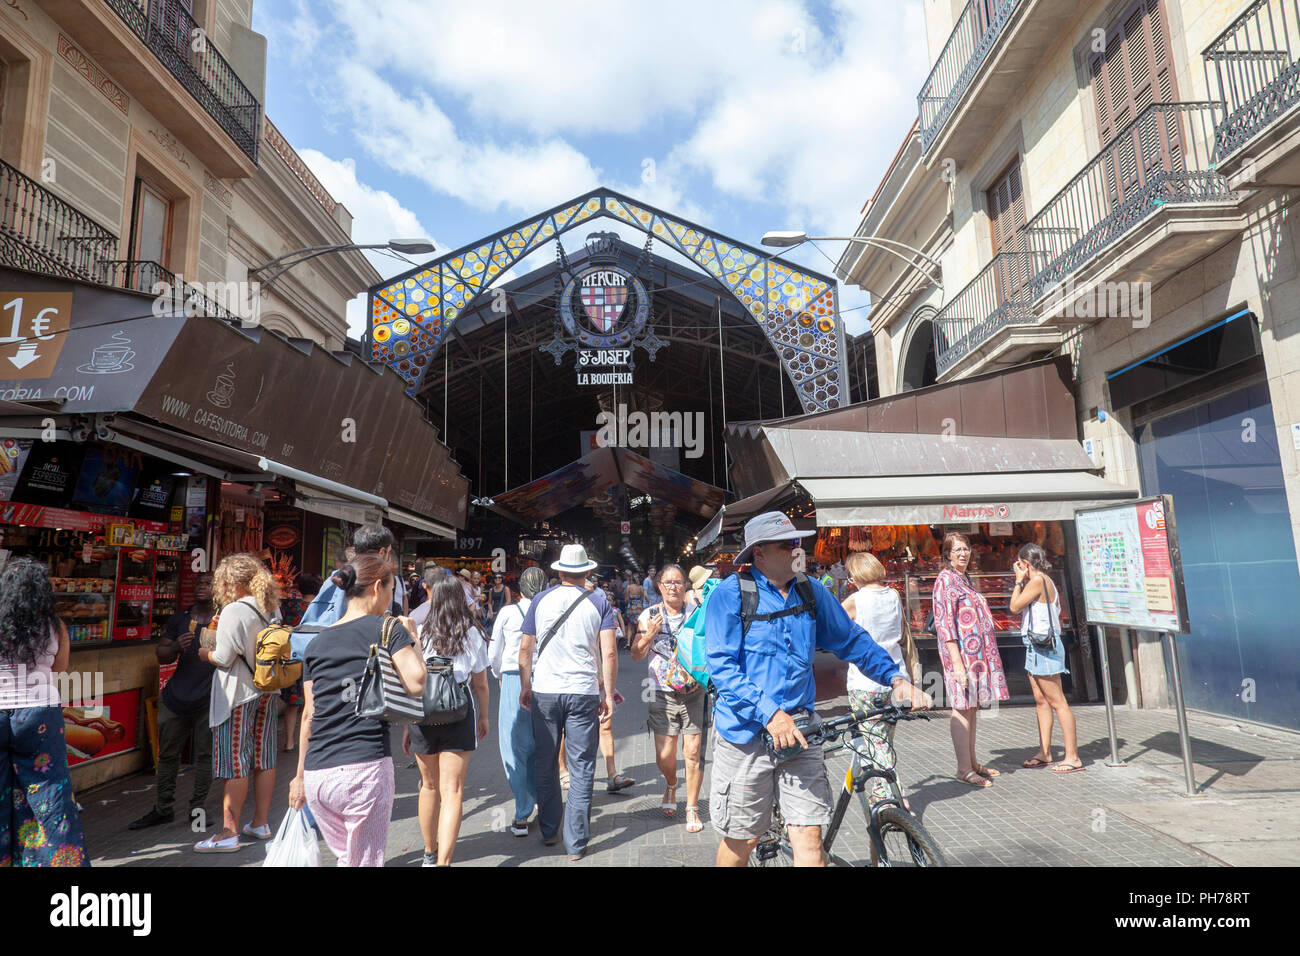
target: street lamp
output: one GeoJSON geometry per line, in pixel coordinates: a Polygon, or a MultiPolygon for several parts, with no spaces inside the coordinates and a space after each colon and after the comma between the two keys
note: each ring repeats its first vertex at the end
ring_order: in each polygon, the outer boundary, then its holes
{"type": "MultiPolygon", "coordinates": [[[[809,236],[804,231],[770,231],[762,237],[761,244],[774,247],[793,247],[808,241],[838,241],[855,242],[875,247],[899,257],[915,268],[920,268],[920,264],[891,246],[897,246],[912,254],[941,272],[942,264],[911,246],[894,240],[876,237],[853,236],[849,237],[809,236]]],[[[942,282],[937,274],[926,275],[942,291],[942,282]]]]}
{"type": "Polygon", "coordinates": [[[295,265],[317,256],[333,252],[373,249],[389,249],[399,253],[414,255],[428,254],[435,251],[435,244],[427,239],[394,239],[383,243],[365,244],[347,243],[307,247],[284,254],[258,266],[249,269],[248,274],[251,278],[270,269],[275,270],[263,280],[260,280],[264,286],[268,285],[295,265]]]}

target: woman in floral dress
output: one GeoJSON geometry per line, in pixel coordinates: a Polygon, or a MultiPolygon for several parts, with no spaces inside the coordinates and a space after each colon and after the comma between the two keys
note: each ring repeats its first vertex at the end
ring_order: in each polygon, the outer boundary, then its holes
{"type": "Polygon", "coordinates": [[[89,866],[84,835],[69,776],[64,718],[56,675],[67,669],[70,651],[67,628],[53,614],[53,590],[44,565],[26,558],[9,561],[0,577],[0,866],[89,866]]]}
{"type": "Polygon", "coordinates": [[[953,714],[950,728],[958,766],[957,778],[972,786],[989,787],[999,771],[980,765],[975,754],[978,707],[1009,698],[1003,667],[995,640],[995,628],[986,599],[972,584],[966,573],[971,556],[970,539],[956,531],[945,535],[941,551],[949,566],[940,572],[934,585],[932,611],[947,694],[953,714]]]}

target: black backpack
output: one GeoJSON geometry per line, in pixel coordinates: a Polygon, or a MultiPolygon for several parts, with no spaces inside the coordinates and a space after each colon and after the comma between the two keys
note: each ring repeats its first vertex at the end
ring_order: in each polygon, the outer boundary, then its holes
{"type": "Polygon", "coordinates": [[[756,582],[749,570],[737,572],[741,601],[740,615],[742,624],[742,639],[747,633],[752,621],[766,621],[787,616],[809,613],[815,623],[816,617],[816,603],[815,592],[809,579],[801,572],[796,574],[794,581],[796,590],[802,599],[802,604],[776,611],[759,614],[757,610],[759,599],[756,582]]]}

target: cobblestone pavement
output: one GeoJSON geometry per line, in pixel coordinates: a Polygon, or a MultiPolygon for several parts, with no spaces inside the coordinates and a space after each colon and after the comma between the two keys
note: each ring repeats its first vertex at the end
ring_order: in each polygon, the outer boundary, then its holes
{"type": "MultiPolygon", "coordinates": [[[[1037,747],[1034,709],[1014,706],[980,714],[977,749],[984,763],[1003,772],[992,787],[981,790],[956,781],[947,714],[898,725],[898,769],[911,804],[953,865],[1188,866],[1263,864],[1293,865],[1300,844],[1300,737],[1193,714],[1190,719],[1199,796],[1186,798],[1175,718],[1171,711],[1117,711],[1120,766],[1110,768],[1104,707],[1092,704],[1075,709],[1086,772],[1064,775],[1019,766],[1037,747]]],[[[718,838],[708,821],[708,767],[701,803],[706,828],[690,835],[684,827],[684,770],[679,770],[679,815],[670,821],[658,809],[662,791],[639,693],[645,667],[623,653],[619,686],[627,700],[614,717],[618,768],[637,780],[636,786],[613,796],[604,792],[604,761],[598,757],[592,816],[593,837],[586,860],[571,865],[562,847],[543,848],[535,824],[528,838],[514,838],[506,829],[514,811],[493,732],[471,761],[466,787],[464,818],[455,856],[456,864],[491,866],[703,866],[712,864],[718,838]]],[[[265,845],[252,843],[236,854],[196,856],[190,848],[199,837],[183,821],[133,833],[125,825],[148,810],[154,798],[152,774],[139,774],[80,795],[89,847],[95,866],[257,866],[265,859],[265,845]]],[[[416,816],[418,773],[396,746],[396,798],[388,846],[389,866],[419,866],[423,849],[416,816]]],[[[827,655],[818,655],[819,711],[826,715],[844,712],[844,666],[827,655]]],[[[856,860],[864,859],[868,840],[856,800],[836,842],[836,851],[856,860]]],[[[273,830],[283,816],[296,755],[282,755],[271,822],[273,830]]],[[[848,761],[842,752],[828,759],[834,790],[848,761]]],[[[182,772],[176,801],[183,809],[190,793],[192,772],[182,772]]],[[[216,786],[208,802],[209,817],[219,820],[220,790],[216,786]]],[[[322,840],[323,860],[334,861],[322,840]]]]}

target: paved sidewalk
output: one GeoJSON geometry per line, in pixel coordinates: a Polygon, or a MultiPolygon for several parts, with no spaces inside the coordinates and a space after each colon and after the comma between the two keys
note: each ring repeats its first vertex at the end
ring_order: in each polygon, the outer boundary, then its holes
{"type": "MultiPolygon", "coordinates": [[[[1109,767],[1104,707],[1091,705],[1075,709],[1086,772],[1063,776],[1019,766],[1037,747],[1034,709],[1007,706],[978,718],[978,750],[986,764],[1003,772],[992,787],[980,790],[955,780],[947,714],[898,725],[899,773],[911,803],[952,865],[1174,866],[1293,865],[1300,847],[1300,737],[1192,714],[1190,721],[1199,797],[1185,797],[1175,717],[1171,711],[1117,711],[1121,766],[1109,767]]],[[[636,786],[614,796],[604,792],[603,759],[598,758],[591,847],[584,862],[570,865],[562,847],[544,848],[534,827],[528,838],[514,838],[506,829],[514,812],[493,732],[472,760],[466,786],[465,813],[455,863],[488,866],[704,866],[712,864],[718,838],[708,821],[708,770],[701,802],[706,828],[688,835],[684,826],[684,769],[679,770],[678,818],[668,821],[657,808],[662,793],[639,691],[644,668],[623,652],[619,685],[628,702],[614,715],[618,768],[638,780],[636,786]]],[[[265,845],[252,844],[237,854],[198,856],[190,848],[200,837],[183,822],[134,833],[125,826],[153,805],[153,776],[142,773],[80,796],[89,846],[95,866],[257,866],[265,859],[265,845]]],[[[388,849],[388,865],[419,866],[423,849],[416,817],[418,776],[398,748],[396,797],[388,849]]],[[[818,655],[819,711],[828,715],[844,711],[843,664],[818,655]]],[[[837,852],[862,860],[867,844],[864,822],[852,812],[836,843],[837,852]]],[[[282,819],[297,755],[283,755],[271,827],[282,819]]],[[[847,758],[842,753],[830,757],[832,787],[837,789],[847,758]]],[[[186,806],[192,774],[184,773],[178,785],[177,803],[186,806]]],[[[216,787],[208,802],[209,817],[219,820],[220,790],[216,787]]],[[[322,841],[323,859],[333,860],[322,841]]]]}

